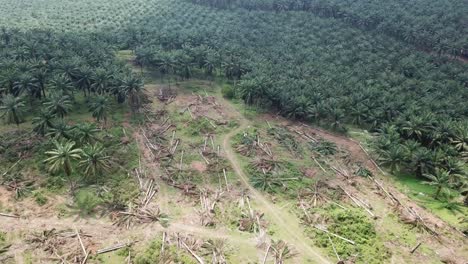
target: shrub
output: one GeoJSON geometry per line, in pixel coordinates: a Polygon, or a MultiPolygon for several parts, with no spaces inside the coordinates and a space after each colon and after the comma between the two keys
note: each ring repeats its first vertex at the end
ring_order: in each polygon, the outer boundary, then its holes
{"type": "Polygon", "coordinates": [[[224,98],[229,99],[233,99],[235,96],[235,92],[232,86],[225,84],[223,86],[221,91],[224,98]]]}
{"type": "Polygon", "coordinates": [[[37,204],[41,206],[45,205],[48,201],[48,198],[41,192],[34,192],[34,197],[37,204]]]}
{"type": "Polygon", "coordinates": [[[75,201],[76,206],[79,211],[81,215],[90,215],[101,202],[101,199],[98,197],[92,192],[88,190],[81,190],[76,194],[75,201]]]}

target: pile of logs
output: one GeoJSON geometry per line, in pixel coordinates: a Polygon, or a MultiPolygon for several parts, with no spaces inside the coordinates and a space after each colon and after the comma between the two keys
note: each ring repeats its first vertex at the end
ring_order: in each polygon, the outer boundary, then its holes
{"type": "Polygon", "coordinates": [[[141,167],[135,169],[134,173],[137,179],[139,185],[140,193],[140,198],[136,204],[131,203],[126,211],[121,211],[116,214],[116,219],[114,225],[127,227],[127,229],[136,224],[150,223],[159,221],[166,216],[161,212],[159,208],[149,208],[151,202],[158,191],[158,186],[153,178],[147,178],[145,174],[141,167]]]}

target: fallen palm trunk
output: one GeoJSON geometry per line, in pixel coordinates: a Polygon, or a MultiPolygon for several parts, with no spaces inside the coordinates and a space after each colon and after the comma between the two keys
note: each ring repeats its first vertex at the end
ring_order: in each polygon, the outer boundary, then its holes
{"type": "Polygon", "coordinates": [[[182,240],[181,243],[189,252],[197,261],[198,263],[203,264],[204,264],[204,262],[199,256],[195,254],[195,252],[190,249],[182,240]]]}
{"type": "Polygon", "coordinates": [[[377,218],[376,215],[371,212],[370,209],[367,204],[363,202],[359,199],[358,198],[353,196],[344,189],[343,187],[339,186],[344,192],[357,206],[362,208],[370,215],[374,218],[377,218]]]}
{"type": "Polygon", "coordinates": [[[412,254],[420,247],[422,243],[420,242],[409,252],[412,254]]]}
{"type": "Polygon", "coordinates": [[[1,213],[0,212],[0,216],[14,218],[20,218],[20,216],[11,214],[1,213]]]}
{"type": "Polygon", "coordinates": [[[405,210],[416,219],[416,221],[422,225],[428,232],[435,236],[439,235],[437,232],[427,225],[423,218],[413,209],[405,206],[391,193],[385,189],[383,185],[376,180],[375,178],[371,177],[371,180],[376,184],[378,188],[384,192],[391,200],[396,205],[401,207],[405,210]]]}
{"type": "Polygon", "coordinates": [[[110,252],[123,248],[131,246],[136,242],[130,242],[128,243],[118,244],[113,246],[101,249],[96,251],[96,254],[102,254],[110,252]]]}
{"type": "Polygon", "coordinates": [[[321,231],[336,237],[341,239],[353,245],[357,244],[353,241],[336,234],[332,233],[327,230],[316,225],[313,227],[321,231]]]}

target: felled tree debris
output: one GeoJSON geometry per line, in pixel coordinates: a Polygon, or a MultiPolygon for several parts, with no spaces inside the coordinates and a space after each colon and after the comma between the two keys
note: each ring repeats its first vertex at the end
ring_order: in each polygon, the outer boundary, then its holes
{"type": "Polygon", "coordinates": [[[63,263],[86,263],[89,253],[88,249],[82,250],[87,247],[85,245],[91,243],[87,240],[91,236],[83,234],[80,236],[79,231],[75,230],[76,231],[67,230],[59,231],[55,229],[32,233],[27,240],[28,243],[49,253],[54,257],[58,258],[63,263]],[[77,239],[78,235],[80,239],[77,239]]]}
{"type": "Polygon", "coordinates": [[[265,173],[270,172],[272,171],[280,168],[280,163],[278,160],[270,158],[265,158],[259,157],[261,158],[256,158],[252,163],[253,166],[259,171],[265,173]]]}
{"type": "Polygon", "coordinates": [[[293,248],[284,241],[282,240],[278,240],[280,241],[272,241],[271,245],[271,249],[270,251],[273,255],[275,262],[275,264],[284,264],[287,259],[290,259],[297,255],[298,253],[293,250],[293,248]]]}
{"type": "Polygon", "coordinates": [[[201,190],[200,193],[200,202],[201,208],[197,211],[200,217],[201,224],[204,226],[211,226],[215,225],[215,209],[216,205],[220,200],[223,194],[224,193],[220,191],[216,191],[213,193],[208,190],[201,190]]]}
{"type": "Polygon", "coordinates": [[[248,232],[257,233],[265,229],[267,223],[266,222],[263,218],[264,217],[264,213],[259,212],[252,209],[250,205],[250,199],[246,196],[242,198],[242,201],[239,205],[243,207],[241,219],[239,221],[239,230],[248,232]],[[247,207],[244,206],[247,205],[247,207]]]}
{"type": "Polygon", "coordinates": [[[421,227],[432,235],[437,237],[439,234],[433,228],[429,226],[423,218],[419,215],[417,211],[410,207],[405,206],[398,198],[384,187],[383,183],[378,181],[373,177],[369,177],[375,184],[377,188],[383,192],[390,200],[395,207],[399,214],[401,220],[405,223],[410,224],[421,227]]]}
{"type": "Polygon", "coordinates": [[[124,243],[118,244],[108,247],[100,249],[96,251],[96,254],[102,254],[110,252],[127,247],[129,247],[136,243],[137,242],[127,242],[129,243],[124,243]]]}
{"type": "Polygon", "coordinates": [[[156,91],[156,95],[159,100],[167,103],[172,101],[175,99],[177,95],[177,91],[176,90],[171,88],[172,87],[160,87],[158,91],[156,91]]]}
{"type": "Polygon", "coordinates": [[[21,130],[17,130],[13,131],[5,132],[0,133],[0,158],[3,159],[8,160],[12,162],[16,162],[20,158],[29,158],[34,153],[33,149],[38,146],[40,139],[35,133],[31,133],[31,131],[21,130]]]}
{"type": "Polygon", "coordinates": [[[341,186],[340,187],[343,191],[351,200],[355,205],[363,209],[370,215],[371,215],[374,219],[378,217],[370,210],[372,210],[372,206],[368,203],[357,197],[356,195],[349,192],[341,186]]]}
{"type": "Polygon", "coordinates": [[[282,127],[274,126],[275,127],[270,127],[268,130],[268,134],[272,135],[281,145],[287,149],[292,153],[297,156],[300,156],[302,152],[302,148],[298,141],[296,139],[286,128],[282,127]]]}
{"type": "Polygon", "coordinates": [[[126,227],[128,229],[136,224],[143,224],[148,223],[157,222],[167,217],[161,212],[159,208],[153,209],[144,208],[128,206],[130,207],[125,211],[118,212],[117,218],[113,225],[126,227]]]}
{"type": "Polygon", "coordinates": [[[0,213],[0,216],[4,217],[15,218],[19,218],[21,217],[15,214],[0,213]]]}
{"type": "Polygon", "coordinates": [[[185,195],[198,195],[197,186],[191,183],[185,182],[187,183],[178,183],[174,180],[169,177],[165,176],[161,176],[161,180],[162,178],[168,185],[178,189],[182,190],[185,195]]]}
{"type": "Polygon", "coordinates": [[[160,211],[159,207],[155,208],[150,208],[150,204],[153,198],[159,190],[158,186],[152,178],[147,178],[140,164],[140,168],[135,169],[135,175],[138,181],[139,186],[140,190],[140,197],[135,204],[132,203],[131,202],[126,211],[122,211],[118,212],[115,216],[115,220],[114,225],[127,227],[127,229],[136,224],[140,224],[147,223],[156,222],[166,218],[164,214],[160,211]]]}
{"type": "MultiPolygon", "coordinates": [[[[23,180],[22,177],[18,177],[14,176],[5,180],[2,184],[7,188],[7,190],[14,192],[16,200],[22,197],[27,193],[33,190],[34,186],[34,181],[28,180],[23,180]]],[[[18,175],[20,174],[16,174],[14,175],[18,175]]]]}
{"type": "Polygon", "coordinates": [[[4,185],[8,190],[14,192],[16,200],[25,195],[28,192],[32,191],[34,187],[34,181],[25,179],[24,174],[13,169],[20,163],[22,159],[20,158],[9,168],[1,175],[0,180],[0,185],[4,185]]]}
{"type": "Polygon", "coordinates": [[[258,133],[256,132],[252,133],[244,132],[241,139],[239,143],[236,147],[237,152],[245,156],[250,156],[263,154],[269,156],[271,159],[273,156],[273,154],[271,150],[271,143],[265,142],[262,141],[258,133]]]}
{"type": "Polygon", "coordinates": [[[227,263],[226,256],[227,244],[225,240],[219,239],[209,239],[209,240],[205,242],[201,247],[208,251],[207,256],[209,253],[212,257],[212,263],[215,264],[225,264],[227,263]]]}

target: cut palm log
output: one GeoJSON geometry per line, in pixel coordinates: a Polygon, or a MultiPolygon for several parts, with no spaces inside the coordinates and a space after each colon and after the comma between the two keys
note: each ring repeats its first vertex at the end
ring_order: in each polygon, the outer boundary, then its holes
{"type": "Polygon", "coordinates": [[[321,227],[317,225],[316,225],[313,227],[321,231],[336,237],[341,239],[353,245],[357,244],[353,241],[349,239],[345,238],[341,236],[330,232],[324,228],[321,227]]]}

